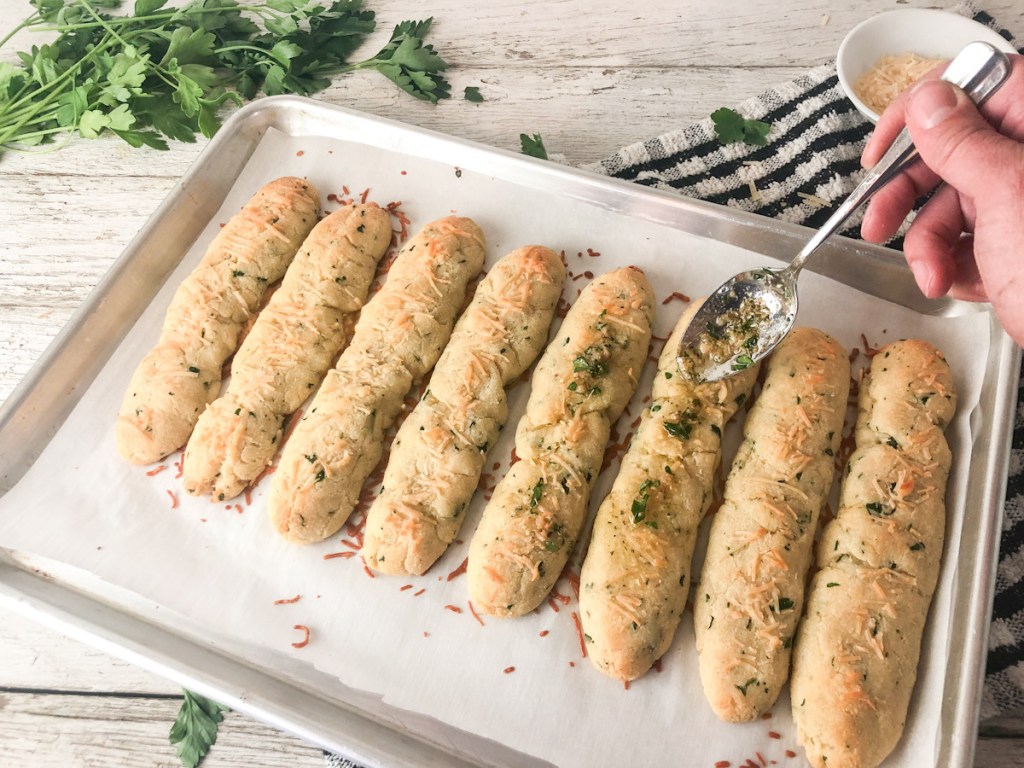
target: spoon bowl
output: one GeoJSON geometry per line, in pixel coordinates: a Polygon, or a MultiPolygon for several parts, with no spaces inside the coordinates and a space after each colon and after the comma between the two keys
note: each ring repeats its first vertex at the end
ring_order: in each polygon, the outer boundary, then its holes
{"type": "MultiPolygon", "coordinates": [[[[798,309],[797,278],[807,259],[864,203],[917,158],[918,154],[905,127],[877,164],[870,169],[850,195],[805,245],[789,265],[780,269],[762,268],[740,273],[719,287],[701,306],[682,337],[677,354],[677,364],[682,376],[694,381],[716,381],[753,365],[770,353],[792,328],[798,309]]],[[[943,72],[942,79],[957,85],[980,106],[1009,76],[1011,65],[1006,55],[988,43],[972,42],[962,49],[943,72]]]]}
{"type": "Polygon", "coordinates": [[[792,327],[798,310],[798,295],[787,269],[759,268],[737,274],[703,302],[681,339],[677,363],[683,376],[692,380],[715,381],[749,367],[769,353],[786,335],[792,327]]]}

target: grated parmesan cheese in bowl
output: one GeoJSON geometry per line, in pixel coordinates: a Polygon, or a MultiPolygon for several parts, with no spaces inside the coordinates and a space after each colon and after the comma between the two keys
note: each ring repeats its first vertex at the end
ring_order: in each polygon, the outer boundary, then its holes
{"type": "Polygon", "coordinates": [[[853,86],[854,91],[864,104],[877,113],[881,114],[899,94],[934,68],[949,61],[941,58],[927,58],[912,52],[907,52],[895,55],[882,55],[869,70],[856,79],[853,86]]]}
{"type": "Polygon", "coordinates": [[[860,113],[869,121],[876,122],[880,114],[896,95],[936,65],[953,57],[969,42],[983,41],[1006,53],[1015,52],[1013,46],[993,29],[958,13],[924,8],[904,8],[878,14],[859,23],[847,33],[837,52],[836,69],[840,86],[860,113]]]}

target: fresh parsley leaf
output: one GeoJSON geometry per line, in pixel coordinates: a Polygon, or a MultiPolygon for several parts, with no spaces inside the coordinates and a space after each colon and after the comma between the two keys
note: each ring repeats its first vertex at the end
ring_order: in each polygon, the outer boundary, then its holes
{"type": "Polygon", "coordinates": [[[218,726],[228,708],[190,691],[184,690],[184,698],[176,719],[169,732],[169,740],[171,744],[176,744],[178,757],[186,768],[195,768],[216,741],[218,726]]]}
{"type": "Polygon", "coordinates": [[[579,356],[573,360],[573,372],[586,372],[595,377],[606,375],[609,371],[608,363],[604,360],[600,359],[591,359],[587,353],[591,355],[600,354],[589,347],[584,355],[579,356]]]}
{"type": "Polygon", "coordinates": [[[693,428],[693,424],[683,419],[677,422],[664,422],[663,427],[670,435],[683,439],[689,439],[693,428]]]}
{"type": "Polygon", "coordinates": [[[722,144],[742,142],[753,145],[765,145],[767,141],[767,136],[771,128],[770,124],[759,120],[743,118],[740,114],[730,108],[720,108],[711,114],[716,135],[722,144]]]}
{"type": "Polygon", "coordinates": [[[136,16],[142,16],[150,14],[160,9],[166,4],[167,0],[136,0],[134,8],[134,12],[136,16]]]}
{"type": "Polygon", "coordinates": [[[174,101],[180,105],[181,109],[187,117],[194,117],[198,115],[200,104],[200,100],[203,94],[203,91],[199,84],[183,73],[177,74],[177,87],[173,97],[174,101]]]}
{"type": "Polygon", "coordinates": [[[558,551],[564,538],[563,536],[564,526],[558,523],[554,523],[548,531],[546,539],[544,543],[544,547],[546,551],[553,552],[558,551]],[[557,536],[559,540],[555,540],[557,536]]]}
{"type": "Polygon", "coordinates": [[[874,517],[880,517],[878,518],[888,517],[894,514],[895,509],[880,502],[867,502],[865,506],[869,514],[874,517]]]}
{"type": "Polygon", "coordinates": [[[737,685],[733,687],[737,688],[745,697],[747,694],[747,690],[751,685],[755,685],[759,684],[757,678],[750,678],[742,685],[737,685]]]}
{"type": "Polygon", "coordinates": [[[371,66],[390,79],[403,90],[418,98],[435,103],[440,99],[450,97],[450,85],[440,73],[449,66],[436,52],[432,46],[424,43],[423,38],[429,30],[433,21],[432,17],[425,20],[404,22],[396,27],[387,45],[376,56],[356,66],[363,68],[371,66]]]}
{"type": "Polygon", "coordinates": [[[538,480],[532,490],[529,505],[531,509],[537,506],[543,494],[544,484],[544,480],[538,480]]]}
{"type": "Polygon", "coordinates": [[[730,366],[733,371],[745,370],[755,363],[750,356],[740,354],[730,366]]]}
{"type": "Polygon", "coordinates": [[[484,98],[477,86],[469,86],[464,88],[464,96],[465,100],[475,103],[479,103],[484,101],[484,98]]]}
{"type": "Polygon", "coordinates": [[[173,100],[164,99],[153,96],[146,96],[135,101],[141,124],[152,128],[157,132],[172,139],[190,143],[195,141],[198,128],[196,121],[189,118],[173,100]]]}
{"type": "Polygon", "coordinates": [[[59,107],[56,112],[55,118],[60,127],[69,127],[78,124],[88,107],[89,103],[89,90],[84,86],[79,86],[65,93],[58,98],[59,107]]]}
{"type": "MultiPolygon", "coordinates": [[[[647,479],[640,484],[637,495],[632,502],[631,507],[632,520],[635,525],[645,521],[647,509],[650,493],[649,488],[660,486],[660,481],[647,479]]],[[[657,529],[656,521],[649,521],[648,525],[657,529]]]]}
{"type": "Polygon", "coordinates": [[[548,155],[542,139],[539,134],[534,134],[532,137],[524,133],[520,134],[521,150],[522,153],[532,157],[547,160],[548,155]]]}
{"type": "MultiPolygon", "coordinates": [[[[390,52],[388,59],[391,63],[411,71],[428,72],[438,72],[447,68],[447,64],[441,57],[437,55],[432,46],[424,45],[421,37],[399,32],[396,28],[391,41],[381,53],[390,52]]],[[[428,19],[426,23],[429,26],[433,19],[428,19]]]]}
{"type": "Polygon", "coordinates": [[[112,128],[112,132],[133,147],[137,148],[143,146],[148,146],[155,149],[162,150],[168,150],[168,145],[155,131],[125,131],[112,128]]]}
{"type": "Polygon", "coordinates": [[[210,64],[217,61],[214,51],[216,40],[215,36],[204,28],[194,29],[183,26],[175,28],[171,34],[168,46],[160,62],[161,65],[167,65],[171,60],[175,60],[180,65],[192,63],[210,64]]]}

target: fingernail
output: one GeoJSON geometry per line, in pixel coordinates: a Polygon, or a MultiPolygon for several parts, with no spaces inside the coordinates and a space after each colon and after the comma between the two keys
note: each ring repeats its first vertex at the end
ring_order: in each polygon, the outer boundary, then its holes
{"type": "Polygon", "coordinates": [[[954,110],[958,103],[958,97],[956,89],[943,81],[937,80],[930,80],[919,83],[912,92],[909,99],[907,109],[908,117],[926,129],[931,129],[943,122],[954,110]]]}
{"type": "Polygon", "coordinates": [[[917,283],[922,292],[926,297],[931,298],[932,276],[931,271],[925,263],[920,261],[910,261],[909,265],[917,283]]]}

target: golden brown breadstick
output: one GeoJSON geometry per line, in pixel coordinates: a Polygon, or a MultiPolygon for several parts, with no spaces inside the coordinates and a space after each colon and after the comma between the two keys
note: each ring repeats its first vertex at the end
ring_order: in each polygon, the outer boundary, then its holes
{"type": "Polygon", "coordinates": [[[116,438],[119,452],[131,463],[146,464],[160,459],[185,444],[204,406],[218,395],[223,364],[235,350],[241,330],[260,304],[269,284],[279,281],[304,239],[316,223],[319,207],[318,193],[308,181],[285,176],[265,185],[225,224],[210,245],[200,263],[179,286],[166,313],[158,344],[141,361],[130,381],[117,419],[116,438]]]}
{"type": "Polygon", "coordinates": [[[819,516],[834,478],[834,456],[840,442],[849,391],[850,366],[846,351],[828,335],[811,328],[794,328],[767,361],[763,388],[744,424],[745,437],[727,478],[722,506],[713,518],[707,552],[693,606],[700,674],[707,699],[718,716],[732,722],[752,720],[771,708],[788,676],[792,640],[803,606],[805,580],[813,557],[813,544],[819,516]]]}
{"type": "Polygon", "coordinates": [[[586,515],[592,481],[598,476],[611,425],[631,398],[647,354],[653,314],[653,292],[642,271],[626,267],[596,278],[579,296],[535,369],[526,411],[516,430],[516,451],[520,458],[497,486],[471,542],[468,561],[469,588],[476,607],[492,615],[507,617],[523,615],[541,603],[559,576],[577,540],[586,515]]]}
{"type": "Polygon", "coordinates": [[[678,373],[676,357],[679,342],[699,304],[684,313],[664,347],[653,384],[652,400],[631,442],[611,491],[599,507],[581,573],[580,612],[589,658],[602,672],[626,682],[643,675],[670,646],[684,609],[690,586],[690,569],[699,525],[711,503],[714,475],[721,458],[721,432],[751,392],[758,370],[756,365],[716,383],[696,384],[678,373]]]}
{"type": "Polygon", "coordinates": [[[183,485],[193,495],[206,494],[222,500],[237,495],[271,463],[281,435],[284,419],[308,399],[349,339],[356,315],[364,304],[379,261],[387,250],[391,236],[390,217],[373,203],[343,207],[322,220],[307,237],[276,292],[261,313],[232,361],[232,375],[225,393],[202,412],[186,448],[183,465],[183,485]]]}
{"type": "Polygon", "coordinates": [[[269,492],[268,507],[275,529],[286,538],[300,542],[317,542],[338,531],[355,507],[363,485],[383,453],[384,432],[396,417],[408,390],[433,367],[448,340],[469,282],[481,271],[484,258],[484,238],[481,229],[469,218],[448,217],[429,224],[403,247],[391,269],[384,287],[364,306],[350,344],[327,377],[286,444],[269,492]]]}
{"type": "Polygon", "coordinates": [[[515,250],[497,262],[476,290],[473,301],[456,324],[452,337],[431,376],[430,388],[404,422],[393,443],[381,493],[368,511],[362,557],[371,568],[391,574],[423,574],[441,555],[458,534],[467,507],[477,487],[489,447],[493,445],[508,416],[505,387],[525,371],[544,347],[566,272],[558,253],[538,245],[515,250]]]}
{"type": "Polygon", "coordinates": [[[887,345],[874,358],[861,386],[856,434],[857,446],[845,470],[837,517],[826,526],[816,554],[820,569],[813,579],[794,652],[791,697],[798,735],[811,763],[820,768],[873,767],[879,765],[897,744],[902,734],[915,681],[925,620],[938,577],[945,525],[945,490],[952,457],[943,431],[955,412],[956,398],[951,370],[940,352],[925,341],[909,340],[887,345]]]}

